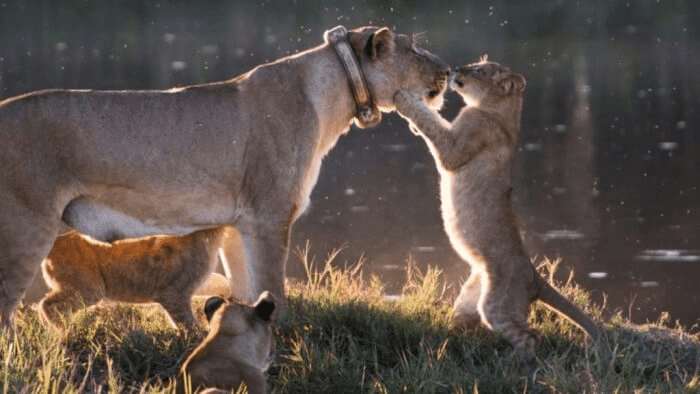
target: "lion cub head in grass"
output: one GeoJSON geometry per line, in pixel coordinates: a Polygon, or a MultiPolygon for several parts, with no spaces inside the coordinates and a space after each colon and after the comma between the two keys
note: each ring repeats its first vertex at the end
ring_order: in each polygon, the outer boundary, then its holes
{"type": "Polygon", "coordinates": [[[264,291],[252,306],[217,297],[210,297],[205,304],[205,311],[210,327],[208,335],[186,360],[182,367],[178,385],[178,393],[186,392],[185,387],[189,384],[194,391],[205,388],[234,390],[244,381],[250,394],[266,393],[266,383],[265,374],[273,344],[272,329],[274,322],[272,315],[276,305],[275,297],[268,291],[264,291]]]}

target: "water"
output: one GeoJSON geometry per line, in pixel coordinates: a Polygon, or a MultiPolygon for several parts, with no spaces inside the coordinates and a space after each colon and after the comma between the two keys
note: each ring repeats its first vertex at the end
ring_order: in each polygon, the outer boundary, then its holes
{"type": "MultiPolygon", "coordinates": [[[[391,26],[402,32],[424,32],[422,45],[454,65],[472,61],[487,50],[491,59],[507,64],[528,78],[519,150],[514,167],[513,182],[526,242],[532,255],[563,258],[564,271],[574,268],[576,281],[592,291],[599,302],[606,293],[608,307],[639,322],[656,319],[664,310],[688,326],[697,323],[700,298],[697,283],[700,276],[700,162],[698,154],[700,75],[700,32],[692,21],[700,20],[700,7],[689,1],[541,2],[534,4],[511,1],[457,1],[412,5],[367,1],[354,4],[297,2],[291,5],[207,3],[189,7],[176,2],[132,2],[116,6],[103,0],[62,6],[50,1],[0,1],[0,99],[42,88],[148,89],[159,88],[231,78],[260,63],[319,44],[324,30],[341,23],[349,27],[371,23],[391,26]]],[[[398,292],[409,259],[420,267],[437,266],[444,270],[449,283],[455,287],[468,271],[449,246],[440,221],[436,170],[423,142],[410,133],[402,119],[389,114],[378,128],[351,131],[325,159],[309,212],[294,227],[293,248],[310,240],[312,251],[321,258],[334,248],[343,247],[340,259],[352,262],[364,256],[366,272],[380,275],[387,284],[387,293],[398,292]]],[[[444,115],[451,118],[459,109],[460,99],[451,93],[444,115]]],[[[297,277],[303,273],[293,255],[287,272],[297,277]]]]}

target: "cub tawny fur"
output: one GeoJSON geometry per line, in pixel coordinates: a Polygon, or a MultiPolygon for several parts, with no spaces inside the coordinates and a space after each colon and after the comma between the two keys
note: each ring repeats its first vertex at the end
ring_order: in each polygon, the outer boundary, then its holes
{"type": "MultiPolygon", "coordinates": [[[[245,278],[245,301],[252,302],[265,288],[281,296],[276,314],[284,307],[284,277],[292,225],[308,206],[310,194],[318,178],[323,158],[350,128],[358,111],[343,64],[328,38],[321,45],[257,67],[231,80],[164,90],[130,91],[57,90],[34,92],[0,101],[0,318],[0,328],[9,325],[17,304],[57,236],[67,231],[65,224],[101,242],[160,234],[181,235],[226,224],[240,229],[245,259],[242,271],[233,273],[232,278],[245,278]]],[[[400,90],[412,92],[440,107],[450,68],[435,56],[417,46],[411,36],[395,33],[387,27],[371,27],[351,29],[344,40],[364,77],[374,104],[383,112],[394,111],[394,94],[400,90]]]]}
{"type": "Polygon", "coordinates": [[[92,240],[76,232],[72,232],[58,237],[50,254],[42,263],[43,278],[51,289],[39,303],[40,313],[44,320],[59,326],[68,313],[81,307],[93,305],[103,299],[136,303],[157,302],[165,309],[174,325],[179,323],[191,328],[197,324],[191,309],[191,299],[194,292],[205,283],[219,260],[220,249],[227,248],[236,243],[239,234],[236,229],[229,227],[220,227],[196,232],[186,236],[158,236],[116,241],[110,244],[92,240]]]}
{"type": "MultiPolygon", "coordinates": [[[[217,297],[209,298],[205,305],[205,314],[210,323],[209,333],[203,341],[188,357],[182,366],[177,385],[177,393],[184,393],[189,385],[191,392],[204,388],[223,389],[226,393],[236,389],[244,381],[250,394],[266,394],[266,384],[265,373],[269,364],[269,357],[274,341],[272,337],[273,313],[276,307],[275,297],[266,290],[252,306],[217,297]]],[[[207,392],[220,392],[215,390],[207,390],[207,392]]]]}
{"type": "Polygon", "coordinates": [[[399,113],[408,118],[413,130],[423,137],[435,159],[441,178],[441,209],[445,228],[451,243],[461,257],[470,264],[471,273],[454,304],[455,320],[456,325],[471,325],[480,321],[492,330],[502,333],[516,349],[529,358],[534,357],[540,337],[530,329],[527,320],[530,303],[538,299],[566,316],[593,338],[598,338],[598,327],[591,319],[549,285],[534,269],[522,243],[511,199],[511,161],[516,149],[520,122],[525,78],[498,64],[482,58],[481,62],[460,67],[454,71],[451,87],[461,95],[467,104],[451,124],[434,111],[424,105],[420,97],[403,92],[397,93],[396,104],[399,113]]]}

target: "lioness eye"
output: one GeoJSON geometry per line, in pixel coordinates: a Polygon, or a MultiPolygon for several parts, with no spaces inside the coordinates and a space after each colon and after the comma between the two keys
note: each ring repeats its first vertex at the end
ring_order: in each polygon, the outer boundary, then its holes
{"type": "Polygon", "coordinates": [[[471,73],[478,76],[482,76],[485,75],[483,69],[479,68],[474,68],[476,69],[472,69],[471,73]]]}

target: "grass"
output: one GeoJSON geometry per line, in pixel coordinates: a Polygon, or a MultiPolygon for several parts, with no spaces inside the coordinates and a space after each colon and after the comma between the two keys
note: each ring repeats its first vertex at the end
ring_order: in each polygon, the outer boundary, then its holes
{"type": "MultiPolygon", "coordinates": [[[[618,314],[605,324],[614,354],[614,360],[603,364],[597,361],[595,348],[586,346],[584,333],[543,306],[534,307],[529,321],[543,337],[537,360],[531,363],[518,362],[510,346],[499,336],[481,328],[467,332],[451,329],[450,296],[446,295],[440,271],[431,268],[423,274],[409,264],[407,283],[399,300],[385,299],[382,285],[377,278],[363,279],[360,263],[340,268],[335,263],[337,252],[325,260],[322,267],[314,267],[315,262],[304,249],[299,255],[307,268],[307,281],[288,283],[288,305],[276,329],[277,342],[269,375],[269,387],[277,393],[472,393],[607,392],[611,393],[650,392],[700,392],[700,339],[678,327],[668,328],[668,316],[664,315],[657,322],[640,326],[631,324],[618,314]]],[[[86,309],[74,315],[65,334],[43,327],[31,304],[18,309],[16,334],[0,334],[0,388],[1,392],[46,393],[101,392],[106,393],[141,392],[172,392],[171,382],[186,355],[203,338],[204,330],[188,334],[171,328],[160,309],[124,305],[86,309]]],[[[598,320],[603,313],[602,309],[590,303],[588,295],[570,279],[556,286],[598,320]]],[[[551,277],[558,264],[546,262],[539,268],[546,277],[551,277]]]]}

